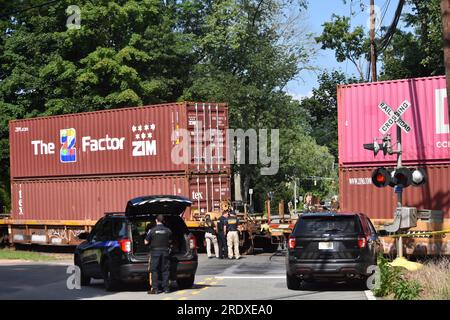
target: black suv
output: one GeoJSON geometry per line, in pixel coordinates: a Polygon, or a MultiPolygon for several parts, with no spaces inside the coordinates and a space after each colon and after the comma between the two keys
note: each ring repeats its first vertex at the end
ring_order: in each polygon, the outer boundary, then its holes
{"type": "Polygon", "coordinates": [[[125,213],[113,213],[107,214],[98,221],[91,232],[80,234],[78,238],[86,240],[76,247],[74,261],[81,271],[81,285],[89,285],[91,278],[104,279],[105,288],[109,291],[118,289],[121,283],[128,280],[148,280],[149,247],[144,244],[145,235],[149,229],[155,225],[156,215],[161,214],[165,215],[165,225],[172,230],[171,266],[170,280],[176,280],[179,288],[188,288],[193,285],[198,263],[198,258],[196,250],[196,239],[189,231],[181,216],[185,209],[193,203],[189,199],[177,196],[149,196],[132,199],[128,202],[125,213]]]}
{"type": "Polygon", "coordinates": [[[376,265],[377,256],[381,249],[381,244],[375,229],[369,218],[365,214],[355,213],[341,213],[325,212],[323,213],[306,213],[300,216],[288,241],[288,249],[286,261],[287,269],[287,288],[292,289],[300,289],[302,281],[312,281],[320,279],[333,280],[344,280],[359,279],[363,281],[372,273],[367,271],[370,265],[376,265]]]}

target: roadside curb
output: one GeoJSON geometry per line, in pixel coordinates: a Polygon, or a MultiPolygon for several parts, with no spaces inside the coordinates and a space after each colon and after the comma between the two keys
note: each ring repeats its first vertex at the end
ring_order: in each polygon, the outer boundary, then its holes
{"type": "Polygon", "coordinates": [[[364,292],[367,298],[367,300],[376,300],[378,299],[374,296],[372,291],[370,290],[365,290],[364,292]]]}
{"type": "Polygon", "coordinates": [[[41,264],[43,263],[49,265],[64,265],[68,266],[69,265],[73,265],[73,261],[35,261],[31,260],[13,259],[1,259],[0,261],[0,265],[8,265],[27,264],[41,264]]]}

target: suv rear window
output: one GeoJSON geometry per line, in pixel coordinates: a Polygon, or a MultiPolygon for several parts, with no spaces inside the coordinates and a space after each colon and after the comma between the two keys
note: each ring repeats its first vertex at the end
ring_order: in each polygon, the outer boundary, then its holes
{"type": "Polygon", "coordinates": [[[320,235],[325,233],[332,234],[342,234],[361,233],[361,226],[358,217],[350,215],[351,216],[336,215],[338,216],[318,216],[300,217],[300,218],[293,232],[293,236],[312,235],[320,235]]]}

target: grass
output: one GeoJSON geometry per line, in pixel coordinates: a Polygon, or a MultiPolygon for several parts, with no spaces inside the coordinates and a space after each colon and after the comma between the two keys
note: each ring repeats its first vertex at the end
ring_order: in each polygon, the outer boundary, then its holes
{"type": "Polygon", "coordinates": [[[40,261],[47,261],[58,260],[58,257],[54,255],[43,253],[27,251],[23,251],[10,249],[0,249],[0,260],[17,260],[40,261]]]}
{"type": "Polygon", "coordinates": [[[443,258],[438,260],[432,260],[424,263],[424,268],[421,269],[415,272],[409,272],[406,278],[410,281],[415,281],[420,284],[422,289],[419,295],[418,299],[423,300],[450,300],[450,258],[443,258]]]}

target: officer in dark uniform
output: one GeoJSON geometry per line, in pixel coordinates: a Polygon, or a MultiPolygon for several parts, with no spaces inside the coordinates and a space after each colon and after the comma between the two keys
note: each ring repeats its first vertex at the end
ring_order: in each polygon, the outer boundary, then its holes
{"type": "Polygon", "coordinates": [[[170,292],[169,284],[170,262],[169,257],[172,232],[169,228],[165,227],[163,223],[164,219],[163,215],[158,215],[156,219],[156,226],[150,229],[146,236],[144,243],[147,245],[150,244],[150,259],[149,263],[150,267],[149,277],[151,286],[151,290],[147,293],[152,294],[158,294],[162,292],[163,289],[166,294],[170,292]]]}
{"type": "Polygon", "coordinates": [[[227,229],[228,211],[223,211],[221,216],[218,221],[217,226],[217,233],[219,249],[219,259],[223,259],[227,257],[228,252],[227,245],[227,239],[226,237],[227,229]]]}

